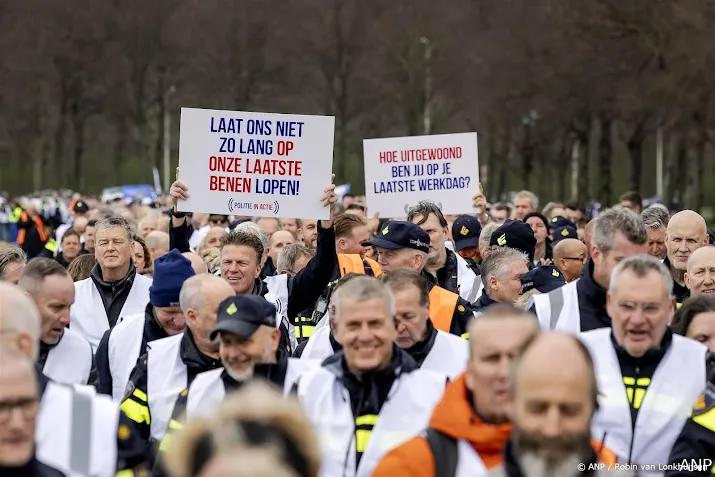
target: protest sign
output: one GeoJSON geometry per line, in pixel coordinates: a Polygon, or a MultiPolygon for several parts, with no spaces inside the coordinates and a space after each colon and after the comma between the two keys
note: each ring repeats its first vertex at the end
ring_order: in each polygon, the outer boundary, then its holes
{"type": "Polygon", "coordinates": [[[405,217],[409,209],[422,199],[435,202],[445,214],[473,213],[472,197],[478,189],[479,175],[477,139],[477,133],[434,135],[363,140],[367,206],[371,213],[379,212],[381,218],[405,217]]]}
{"type": "Polygon", "coordinates": [[[279,114],[182,108],[181,114],[179,154],[179,179],[187,185],[190,199],[178,203],[178,211],[248,216],[261,216],[330,219],[330,208],[323,207],[320,200],[331,181],[334,133],[334,117],[279,114]]]}

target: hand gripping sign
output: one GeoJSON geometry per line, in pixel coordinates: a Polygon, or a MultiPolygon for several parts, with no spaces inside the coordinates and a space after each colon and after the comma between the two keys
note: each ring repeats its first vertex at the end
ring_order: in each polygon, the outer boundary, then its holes
{"type": "Polygon", "coordinates": [[[330,210],[321,204],[324,189],[331,181],[334,133],[334,117],[281,114],[182,108],[181,115],[179,156],[180,178],[190,192],[189,200],[179,202],[179,212],[200,212],[243,216],[304,217],[329,220],[330,210]]]}

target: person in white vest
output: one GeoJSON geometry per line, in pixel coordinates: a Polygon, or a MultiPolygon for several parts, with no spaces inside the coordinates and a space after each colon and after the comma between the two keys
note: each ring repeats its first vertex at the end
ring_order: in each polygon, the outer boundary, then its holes
{"type": "Polygon", "coordinates": [[[397,269],[381,277],[381,281],[390,289],[394,297],[396,309],[395,320],[397,335],[395,341],[397,346],[408,353],[422,369],[430,370],[443,373],[452,379],[463,372],[467,364],[469,346],[467,341],[454,335],[435,329],[429,317],[429,295],[427,281],[421,274],[413,270],[405,269],[397,269]]]}
{"type": "Polygon", "coordinates": [[[182,428],[185,421],[211,415],[228,394],[239,389],[252,380],[260,379],[272,384],[286,396],[293,390],[293,386],[303,373],[318,366],[321,362],[291,358],[279,345],[280,337],[275,306],[261,297],[253,295],[236,295],[228,298],[219,305],[217,326],[210,335],[220,342],[219,354],[224,367],[199,374],[189,387],[178,396],[169,426],[160,446],[161,456],[154,470],[154,476],[164,475],[163,466],[164,454],[173,444],[174,431],[182,428]]]}
{"type": "Polygon", "coordinates": [[[607,298],[607,307],[614,326],[579,334],[580,338],[589,349],[594,361],[600,394],[599,401],[600,405],[592,425],[593,436],[599,438],[618,455],[620,461],[636,464],[666,464],[671,449],[692,408],[706,384],[706,347],[696,341],[674,334],[667,324],[673,319],[675,298],[672,294],[672,279],[670,273],[657,258],[647,255],[641,255],[625,259],[613,270],[607,298]]]}
{"type": "Polygon", "coordinates": [[[65,477],[64,473],[38,460],[35,454],[35,431],[39,405],[38,385],[32,362],[21,352],[8,347],[0,347],[0,475],[6,476],[49,477],[65,477]]]}
{"type": "Polygon", "coordinates": [[[395,345],[395,303],[391,291],[377,279],[365,275],[350,280],[335,292],[336,336],[344,347],[342,351],[325,360],[322,366],[303,375],[298,382],[297,389],[298,396],[319,437],[322,454],[321,476],[369,477],[381,458],[392,449],[416,434],[426,426],[435,405],[442,396],[447,379],[444,374],[420,369],[411,357],[395,345]]]}
{"type": "MultiPolygon", "coordinates": [[[[116,471],[118,449],[117,430],[127,428],[126,421],[119,421],[119,408],[108,397],[96,395],[92,387],[79,385],[68,386],[51,381],[36,368],[40,399],[40,404],[35,433],[36,455],[39,460],[62,471],[69,477],[113,477],[116,471]]],[[[20,351],[35,362],[39,354],[41,319],[36,307],[28,295],[17,286],[0,282],[0,345],[20,351]]]]}
{"type": "Polygon", "coordinates": [[[502,462],[502,455],[510,434],[509,411],[512,402],[510,388],[510,366],[521,349],[538,335],[540,330],[532,315],[506,304],[499,304],[492,307],[470,323],[469,356],[466,372],[447,385],[444,395],[435,408],[426,431],[393,450],[381,460],[372,477],[478,477],[502,462]]]}
{"type": "MultiPolygon", "coordinates": [[[[160,443],[168,427],[175,403],[181,392],[188,387],[200,373],[221,367],[218,342],[211,339],[211,333],[216,325],[218,304],[235,293],[225,280],[210,274],[200,274],[187,279],[183,284],[180,295],[180,305],[186,320],[186,329],[184,333],[154,341],[147,345],[148,352],[140,358],[131,375],[121,401],[121,412],[132,421],[134,439],[145,444],[135,446],[143,455],[144,464],[149,468],[153,468],[155,447],[160,443]]],[[[126,458],[128,461],[142,460],[126,458]]]]}
{"type": "Polygon", "coordinates": [[[64,384],[85,384],[94,382],[94,358],[91,346],[79,333],[67,327],[70,323],[70,309],[75,299],[75,289],[72,279],[64,267],[55,260],[48,258],[37,258],[29,261],[18,284],[33,299],[41,317],[40,351],[37,366],[49,379],[64,384]]]}
{"type": "Polygon", "coordinates": [[[138,358],[146,353],[148,343],[156,340],[183,333],[185,329],[185,319],[180,304],[180,293],[184,282],[195,274],[192,264],[175,249],[154,262],[154,280],[150,288],[150,299],[144,311],[138,314],[122,317],[117,325],[103,336],[96,353],[96,361],[98,380],[97,389],[99,393],[111,395],[116,403],[120,401],[138,358]]]}
{"type": "Polygon", "coordinates": [[[606,291],[609,285],[611,272],[620,261],[632,255],[647,253],[647,233],[641,217],[629,208],[615,207],[600,214],[595,222],[590,253],[591,258],[584,268],[581,278],[556,289],[550,293],[535,295],[527,306],[528,310],[536,315],[543,331],[552,330],[567,332],[572,334],[611,326],[611,319],[606,309],[606,291]]]}
{"type": "Polygon", "coordinates": [[[486,473],[487,477],[511,477],[534,476],[573,477],[583,475],[595,477],[610,475],[635,476],[636,472],[628,470],[624,472],[616,468],[617,456],[600,442],[593,439],[590,426],[597,408],[598,390],[594,370],[594,364],[586,347],[573,335],[552,332],[543,334],[531,341],[517,358],[512,369],[513,404],[510,414],[513,428],[504,452],[504,463],[486,473]]]}
{"type": "MultiPolygon", "coordinates": [[[[275,305],[285,327],[291,352],[297,348],[297,341],[291,320],[301,312],[314,304],[331,281],[338,263],[335,244],[335,233],[331,216],[330,220],[318,221],[316,256],[308,262],[306,267],[294,276],[284,274],[265,277],[261,278],[262,266],[265,248],[259,237],[257,241],[250,242],[241,237],[257,235],[251,233],[236,231],[231,232],[220,238],[220,274],[232,287],[236,294],[252,294],[263,296],[275,305]]],[[[188,199],[189,190],[183,182],[177,180],[172,185],[170,192],[173,202],[173,215],[170,227],[171,247],[176,248],[183,252],[189,251],[189,238],[191,234],[191,228],[182,212],[177,211],[178,201],[188,199]]],[[[320,204],[329,208],[338,201],[334,191],[335,187],[332,183],[325,190],[320,204]]]]}
{"type": "Polygon", "coordinates": [[[437,204],[430,201],[421,201],[409,210],[407,220],[417,225],[429,235],[429,250],[424,270],[431,275],[439,286],[457,294],[472,305],[477,301],[479,289],[477,279],[477,275],[463,258],[452,250],[445,246],[448,236],[448,223],[437,204]]]}
{"type": "Polygon", "coordinates": [[[131,257],[133,244],[131,228],[125,218],[111,217],[97,222],[95,230],[95,255],[98,261],[89,278],[75,282],[75,302],[71,310],[71,327],[78,332],[96,349],[104,333],[115,325],[121,316],[128,316],[143,312],[149,299],[149,290],[152,280],[138,274],[131,257]]]}

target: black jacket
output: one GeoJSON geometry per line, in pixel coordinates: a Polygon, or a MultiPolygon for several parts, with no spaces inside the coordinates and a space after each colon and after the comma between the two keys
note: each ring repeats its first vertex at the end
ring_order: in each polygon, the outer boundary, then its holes
{"type": "MultiPolygon", "coordinates": [[[[315,303],[329,283],[337,266],[337,257],[335,243],[335,233],[333,228],[323,229],[319,223],[317,240],[316,255],[308,263],[305,268],[294,276],[288,278],[288,290],[289,296],[287,306],[287,316],[294,317],[315,303]]],[[[185,221],[183,225],[178,227],[170,227],[170,249],[176,248],[182,253],[189,252],[189,239],[193,230],[191,226],[185,221]]]]}
{"type": "Polygon", "coordinates": [[[606,290],[593,280],[593,262],[589,261],[585,267],[580,278],[576,284],[577,289],[581,328],[582,332],[609,327],[611,326],[611,321],[606,309],[606,290]]]}
{"type": "Polygon", "coordinates": [[[56,469],[42,463],[34,457],[26,464],[18,467],[10,467],[0,466],[0,476],[5,477],[64,477],[65,474],[56,469]]]}
{"type": "Polygon", "coordinates": [[[475,311],[482,313],[488,308],[493,305],[498,303],[490,298],[487,294],[485,289],[481,296],[473,306],[475,311]]]}
{"type": "MultiPolygon", "coordinates": [[[[113,330],[111,329],[106,331],[101,340],[97,349],[95,357],[95,361],[97,369],[97,381],[96,385],[98,393],[112,395],[113,381],[109,365],[108,349],[109,339],[113,330]]],[[[145,309],[145,316],[144,331],[138,357],[145,355],[147,342],[164,338],[169,336],[154,317],[153,306],[149,303],[145,309]]]]}
{"type": "MultiPolygon", "coordinates": [[[[681,285],[674,280],[673,281],[673,291],[672,289],[673,294],[676,298],[676,303],[683,303],[686,299],[690,297],[690,290],[686,287],[681,285]]],[[[671,264],[667,256],[666,257],[663,262],[663,264],[669,271],[671,267],[671,264]]]]}
{"type": "Polygon", "coordinates": [[[432,324],[431,320],[427,319],[427,331],[425,339],[417,343],[408,349],[404,349],[415,361],[420,368],[429,354],[433,347],[438,333],[432,324]]]}
{"type": "Polygon", "coordinates": [[[115,325],[131,290],[137,271],[133,262],[131,260],[127,275],[120,280],[113,282],[107,282],[103,279],[100,265],[96,264],[91,273],[91,278],[100,294],[108,319],[110,329],[115,325]]]}
{"type": "Polygon", "coordinates": [[[441,287],[455,293],[459,294],[458,277],[458,264],[455,252],[447,248],[446,249],[446,258],[445,265],[436,272],[436,283],[441,287]]]}

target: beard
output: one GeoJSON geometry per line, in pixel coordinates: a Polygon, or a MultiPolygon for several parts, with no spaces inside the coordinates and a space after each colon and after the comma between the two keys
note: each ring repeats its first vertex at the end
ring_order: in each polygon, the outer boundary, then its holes
{"type": "Polygon", "coordinates": [[[591,439],[590,432],[553,437],[546,437],[528,432],[515,426],[512,435],[518,463],[525,477],[565,477],[579,475],[578,464],[583,463],[587,464],[593,460],[593,450],[591,446],[591,439]]]}
{"type": "Polygon", "coordinates": [[[242,372],[238,372],[229,365],[224,363],[224,368],[229,376],[234,380],[240,383],[246,382],[252,378],[254,373],[255,368],[255,364],[253,364],[246,370],[242,372]]]}

